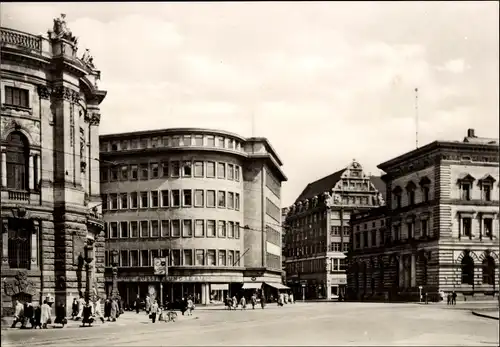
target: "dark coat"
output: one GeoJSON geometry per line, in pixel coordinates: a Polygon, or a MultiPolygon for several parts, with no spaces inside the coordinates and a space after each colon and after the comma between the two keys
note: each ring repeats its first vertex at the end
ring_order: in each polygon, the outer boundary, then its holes
{"type": "Polygon", "coordinates": [[[104,306],[104,317],[106,318],[111,316],[111,310],[112,304],[110,300],[106,300],[104,306]]]}

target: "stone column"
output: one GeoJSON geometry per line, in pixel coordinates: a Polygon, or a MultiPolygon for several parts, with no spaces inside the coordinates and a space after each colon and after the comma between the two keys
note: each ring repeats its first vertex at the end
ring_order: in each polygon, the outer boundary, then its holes
{"type": "Polygon", "coordinates": [[[33,154],[30,154],[29,157],[29,190],[33,190],[34,188],[34,161],[33,154]]]}
{"type": "Polygon", "coordinates": [[[208,285],[209,284],[202,283],[201,286],[201,304],[207,304],[206,289],[206,288],[208,285]]]}
{"type": "Polygon", "coordinates": [[[33,228],[31,242],[31,261],[30,268],[31,270],[35,269],[38,265],[38,240],[41,224],[39,220],[34,220],[33,223],[33,228]]]}
{"type": "Polygon", "coordinates": [[[37,170],[36,174],[36,178],[37,182],[35,182],[35,188],[36,188],[40,189],[41,177],[41,158],[40,160],[41,155],[40,154],[36,156],[36,170],[37,170]]]}
{"type": "Polygon", "coordinates": [[[8,219],[4,218],[3,220],[2,218],[2,268],[9,268],[8,247],[8,219]]]}
{"type": "Polygon", "coordinates": [[[415,254],[411,254],[411,260],[410,264],[411,270],[410,269],[411,277],[410,285],[413,289],[413,287],[416,287],[416,258],[415,254]]]}
{"type": "Polygon", "coordinates": [[[6,153],[4,148],[2,148],[1,151],[1,185],[2,187],[6,187],[7,185],[7,172],[6,157],[6,153]]]}
{"type": "Polygon", "coordinates": [[[404,278],[405,280],[404,271],[404,257],[402,254],[399,258],[399,265],[398,270],[399,274],[398,279],[399,277],[399,288],[405,287],[404,286],[404,278]]]}

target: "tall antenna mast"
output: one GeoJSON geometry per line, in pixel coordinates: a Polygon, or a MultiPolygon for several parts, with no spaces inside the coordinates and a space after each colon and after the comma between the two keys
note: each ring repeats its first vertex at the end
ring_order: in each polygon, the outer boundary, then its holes
{"type": "Polygon", "coordinates": [[[416,139],[415,137],[416,143],[416,148],[418,148],[418,130],[419,122],[418,105],[418,88],[415,88],[415,128],[416,134],[415,132],[416,139]]]}

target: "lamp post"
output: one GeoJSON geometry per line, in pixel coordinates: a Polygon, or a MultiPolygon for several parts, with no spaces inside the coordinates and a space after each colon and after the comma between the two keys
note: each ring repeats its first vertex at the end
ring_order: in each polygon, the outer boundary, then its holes
{"type": "Polygon", "coordinates": [[[85,299],[88,304],[90,301],[90,295],[92,278],[91,263],[93,260],[92,254],[93,248],[93,244],[92,240],[87,240],[87,244],[85,247],[85,259],[84,259],[86,263],[86,282],[85,299]]]}
{"type": "Polygon", "coordinates": [[[118,268],[117,270],[118,262],[118,252],[117,250],[113,250],[111,254],[112,254],[112,281],[112,285],[111,298],[113,299],[117,299],[119,295],[117,286],[117,282],[118,268]]]}

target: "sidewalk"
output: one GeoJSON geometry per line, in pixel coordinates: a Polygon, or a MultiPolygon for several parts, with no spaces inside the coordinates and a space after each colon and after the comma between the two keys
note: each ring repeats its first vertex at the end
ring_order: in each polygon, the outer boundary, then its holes
{"type": "Polygon", "coordinates": [[[476,310],[471,311],[473,315],[485,318],[500,320],[499,317],[499,312],[498,308],[494,309],[490,309],[476,310]]]}
{"type": "MultiPolygon", "coordinates": [[[[127,310],[124,314],[120,315],[115,322],[107,321],[106,319],[104,323],[97,317],[94,318],[94,322],[92,325],[93,328],[101,328],[113,326],[123,326],[127,325],[131,323],[147,323],[151,321],[146,313],[142,311],[138,314],[127,310]]],[[[64,329],[71,329],[80,328],[82,325],[82,321],[80,320],[67,319],[68,323],[65,325],[64,329]]],[[[20,324],[18,324],[16,328],[11,328],[12,320],[5,321],[6,325],[2,322],[1,330],[6,330],[15,331],[17,330],[24,331],[24,329],[20,329],[20,324]]],[[[197,319],[197,316],[182,316],[181,311],[176,311],[178,314],[178,320],[184,320],[197,319]]],[[[48,330],[61,328],[61,324],[50,324],[48,326],[48,330]]],[[[28,329],[26,330],[31,330],[28,322],[28,329]]]]}

